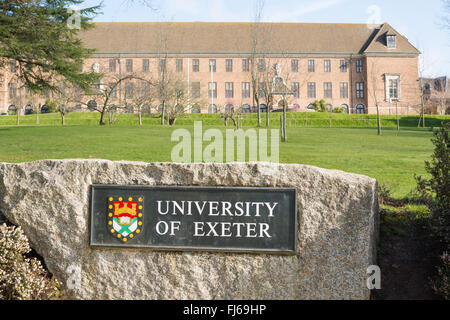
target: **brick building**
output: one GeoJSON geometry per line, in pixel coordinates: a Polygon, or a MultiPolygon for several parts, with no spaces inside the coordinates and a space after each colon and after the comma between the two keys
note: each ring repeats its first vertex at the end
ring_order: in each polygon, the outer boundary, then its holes
{"type": "Polygon", "coordinates": [[[450,87],[448,83],[448,78],[445,76],[435,78],[420,78],[419,81],[423,96],[425,107],[425,113],[430,114],[438,114],[442,115],[446,114],[450,114],[450,87]]]}
{"type": "MultiPolygon", "coordinates": [[[[162,65],[185,81],[190,95],[201,95],[205,102],[200,109],[191,112],[215,112],[226,106],[243,107],[247,111],[256,109],[253,95],[251,69],[255,67],[255,74],[267,74],[267,70],[274,70],[274,78],[285,84],[291,94],[287,99],[290,108],[300,111],[310,110],[314,101],[323,99],[332,107],[342,106],[350,113],[376,113],[377,102],[382,114],[393,113],[397,105],[400,114],[415,114],[420,103],[420,93],[418,79],[418,57],[420,53],[407,39],[386,23],[379,25],[351,24],[260,23],[256,29],[254,23],[97,23],[95,28],[80,35],[87,47],[96,49],[96,53],[84,62],[83,71],[95,70],[107,75],[116,74],[121,76],[130,73],[156,78],[162,65]]],[[[0,90],[0,111],[14,110],[20,85],[14,82],[15,63],[11,62],[0,90]]],[[[126,84],[122,83],[118,89],[117,98],[119,104],[126,92],[126,84]]],[[[282,97],[275,97],[274,108],[278,108],[278,100],[282,97]]]]}

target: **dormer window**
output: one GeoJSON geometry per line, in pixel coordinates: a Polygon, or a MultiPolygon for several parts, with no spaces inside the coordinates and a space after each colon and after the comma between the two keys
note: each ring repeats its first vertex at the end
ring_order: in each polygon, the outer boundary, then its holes
{"type": "Polygon", "coordinates": [[[386,36],[387,38],[387,47],[390,49],[395,49],[396,47],[396,35],[388,35],[386,36]]]}

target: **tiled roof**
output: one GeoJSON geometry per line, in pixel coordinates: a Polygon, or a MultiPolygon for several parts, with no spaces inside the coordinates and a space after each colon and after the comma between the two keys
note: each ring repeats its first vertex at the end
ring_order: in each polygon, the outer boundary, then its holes
{"type": "MultiPolygon", "coordinates": [[[[96,49],[98,53],[140,53],[197,54],[247,54],[252,52],[252,41],[255,28],[255,23],[223,23],[189,22],[159,23],[155,22],[143,23],[119,23],[97,23],[95,28],[81,34],[81,38],[87,47],[96,49]]],[[[381,34],[387,24],[382,25],[315,23],[261,23],[258,28],[260,36],[260,43],[257,52],[292,54],[355,54],[373,51],[419,53],[403,36],[399,37],[399,44],[397,49],[387,51],[382,49],[377,37],[381,34]]]]}
{"type": "Polygon", "coordinates": [[[372,40],[364,51],[364,53],[408,53],[419,54],[420,52],[409,42],[407,38],[402,35],[395,30],[387,23],[384,23],[378,31],[374,36],[372,40]],[[386,35],[395,35],[397,44],[395,49],[391,49],[386,46],[386,35]]]}

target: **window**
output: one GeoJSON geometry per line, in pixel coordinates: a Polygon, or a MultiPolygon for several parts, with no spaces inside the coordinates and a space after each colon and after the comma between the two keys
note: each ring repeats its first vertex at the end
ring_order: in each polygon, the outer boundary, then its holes
{"type": "Polygon", "coordinates": [[[217,98],[217,83],[215,82],[210,82],[209,85],[209,98],[217,98]]]}
{"type": "Polygon", "coordinates": [[[347,104],[343,104],[342,103],[341,108],[344,108],[345,109],[345,113],[348,114],[349,114],[349,106],[347,104]]]}
{"type": "Polygon", "coordinates": [[[365,114],[365,106],[362,104],[358,104],[356,107],[356,114],[365,114]]]}
{"type": "Polygon", "coordinates": [[[143,62],[143,72],[149,72],[149,61],[148,59],[144,59],[143,62]]]}
{"type": "Polygon", "coordinates": [[[293,82],[292,85],[292,91],[294,95],[294,98],[299,98],[299,83],[297,82],[293,82]]]}
{"type": "Polygon", "coordinates": [[[225,94],[226,98],[232,98],[234,97],[233,82],[226,82],[225,85],[225,94]]]}
{"type": "Polygon", "coordinates": [[[133,60],[129,59],[127,59],[126,62],[126,72],[130,72],[129,73],[133,72],[133,60]]]}
{"type": "Polygon", "coordinates": [[[346,82],[342,82],[344,83],[340,83],[340,98],[348,98],[348,83],[346,82]]]}
{"type": "Polygon", "coordinates": [[[243,82],[242,85],[242,98],[250,98],[250,82],[243,82]]]}
{"type": "Polygon", "coordinates": [[[291,68],[292,72],[298,72],[298,61],[297,59],[293,59],[292,61],[291,59],[291,68]]]}
{"type": "Polygon", "coordinates": [[[390,79],[389,82],[389,97],[392,99],[398,99],[399,95],[399,92],[398,87],[399,89],[398,80],[396,79],[390,79]]]}
{"type": "Polygon", "coordinates": [[[114,83],[110,83],[109,85],[110,91],[110,97],[112,98],[116,98],[117,96],[117,88],[114,83]]]}
{"type": "Polygon", "coordinates": [[[218,109],[216,105],[215,104],[211,104],[210,106],[209,104],[208,111],[210,113],[218,113],[218,109]]]}
{"type": "Polygon", "coordinates": [[[193,59],[193,72],[199,72],[199,59],[193,59]]]}
{"type": "Polygon", "coordinates": [[[225,113],[233,113],[234,111],[234,106],[231,104],[227,104],[225,107],[225,113]]]}
{"type": "Polygon", "coordinates": [[[181,73],[179,72],[183,72],[183,60],[181,59],[177,59],[176,62],[176,72],[181,73]]]}
{"type": "Polygon", "coordinates": [[[131,83],[126,83],[125,86],[125,99],[127,99],[132,98],[133,94],[133,84],[131,83]]]}
{"type": "Polygon", "coordinates": [[[218,109],[217,111],[217,106],[214,104],[210,104],[208,108],[208,112],[211,113],[217,113],[218,109]]]}
{"type": "Polygon", "coordinates": [[[266,97],[266,86],[264,82],[260,82],[258,85],[259,91],[259,95],[260,97],[265,99],[266,97]]]}
{"type": "Polygon", "coordinates": [[[15,73],[16,71],[16,62],[17,61],[14,60],[10,61],[10,71],[11,73],[15,73]]]}
{"type": "Polygon", "coordinates": [[[109,62],[109,72],[111,73],[115,73],[116,71],[116,60],[114,59],[110,59],[109,62]]]}
{"type": "Polygon", "coordinates": [[[201,110],[199,106],[197,105],[193,105],[195,106],[192,106],[191,112],[194,113],[201,113],[201,110]]]}
{"type": "Polygon", "coordinates": [[[392,79],[390,80],[389,81],[389,95],[391,99],[398,99],[398,81],[393,79],[392,79]]]}
{"type": "Polygon", "coordinates": [[[400,101],[401,97],[401,82],[400,75],[396,74],[385,74],[385,95],[386,93],[385,101],[389,102],[392,100],[396,100],[400,101]]]}
{"type": "Polygon", "coordinates": [[[394,35],[388,35],[386,36],[387,40],[387,47],[391,49],[395,49],[396,47],[396,36],[394,35]]]}
{"type": "Polygon", "coordinates": [[[357,82],[356,85],[356,98],[360,99],[364,98],[364,83],[362,82],[357,82]]]}
{"type": "Polygon", "coordinates": [[[347,61],[345,60],[340,60],[340,71],[343,72],[347,72],[347,61]]]}
{"type": "Polygon", "coordinates": [[[233,60],[231,59],[226,59],[226,72],[233,72],[233,60]]]}
{"type": "Polygon", "coordinates": [[[258,62],[258,71],[261,72],[265,72],[266,70],[266,64],[265,59],[259,59],[258,62]]]}
{"type": "Polygon", "coordinates": [[[358,73],[362,73],[363,66],[362,61],[363,60],[356,60],[356,72],[358,73]]]}
{"type": "Polygon", "coordinates": [[[309,82],[308,85],[308,98],[316,98],[316,86],[314,82],[309,82]]]}
{"type": "Polygon", "coordinates": [[[160,72],[165,72],[166,70],[166,59],[160,59],[159,62],[159,68],[160,72]]]}
{"type": "Polygon", "coordinates": [[[82,98],[84,94],[83,90],[80,87],[76,86],[75,85],[74,91],[74,95],[76,99],[82,99],[82,98]]]}
{"type": "Polygon", "coordinates": [[[16,92],[17,88],[15,83],[9,83],[8,88],[9,86],[9,98],[11,99],[16,97],[16,92]]]}
{"type": "Polygon", "coordinates": [[[192,98],[200,98],[200,82],[193,82],[191,86],[192,88],[192,98]]]}
{"type": "Polygon", "coordinates": [[[175,85],[175,89],[176,99],[180,99],[184,96],[184,92],[183,83],[181,81],[177,81],[175,85]]]}
{"type": "Polygon", "coordinates": [[[315,72],[315,61],[313,60],[308,60],[308,72],[315,72]]]}
{"type": "Polygon", "coordinates": [[[324,85],[324,98],[332,98],[332,83],[330,82],[325,82],[324,85]]]}
{"type": "Polygon", "coordinates": [[[147,82],[143,82],[141,88],[141,93],[142,97],[149,97],[150,95],[150,84],[147,82]]]}
{"type": "Polygon", "coordinates": [[[249,59],[243,59],[242,62],[242,71],[245,72],[249,72],[249,59]]]}
{"type": "Polygon", "coordinates": [[[212,72],[216,72],[216,60],[214,59],[210,59],[209,62],[209,71],[212,72]]]}
{"type": "Polygon", "coordinates": [[[331,72],[331,61],[329,60],[325,60],[324,63],[324,72],[331,72]]]}

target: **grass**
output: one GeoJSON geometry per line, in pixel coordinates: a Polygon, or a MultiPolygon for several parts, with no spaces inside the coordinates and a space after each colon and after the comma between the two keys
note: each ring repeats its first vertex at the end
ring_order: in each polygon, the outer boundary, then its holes
{"type": "MultiPolygon", "coordinates": [[[[377,127],[377,122],[376,115],[356,115],[320,113],[288,113],[287,118],[287,123],[288,127],[330,127],[330,115],[331,117],[331,127],[377,127]]],[[[219,114],[187,114],[181,116],[176,123],[177,126],[181,126],[192,125],[194,121],[203,121],[203,125],[219,126],[223,126],[224,123],[219,114]]],[[[66,117],[66,125],[97,125],[101,114],[97,112],[85,112],[83,113],[69,113],[66,117]]],[[[61,124],[61,119],[58,113],[50,114],[39,114],[39,125],[58,126],[61,124]]],[[[137,125],[138,121],[137,116],[132,114],[121,114],[115,124],[117,126],[132,126],[137,125]]],[[[426,127],[438,127],[442,125],[442,121],[450,121],[450,116],[426,115],[426,127]]],[[[400,126],[403,128],[418,128],[419,116],[410,116],[400,116],[400,126]]],[[[244,114],[242,122],[245,127],[255,127],[257,124],[257,114],[244,114]]],[[[28,115],[26,116],[20,116],[20,125],[25,126],[32,126],[36,125],[36,115],[28,115]]],[[[382,116],[382,126],[388,128],[392,128],[396,127],[396,116],[382,116]]],[[[0,116],[0,126],[16,126],[16,116],[0,116]]],[[[156,116],[143,115],[143,125],[158,125],[160,122],[160,118],[156,116]]],[[[270,113],[270,121],[272,126],[279,126],[281,113],[270,113]]],[[[262,123],[265,124],[266,114],[262,114],[262,123]]]]}
{"type": "MultiPolygon", "coordinates": [[[[170,141],[174,128],[158,126],[158,118],[145,117],[144,126],[140,127],[136,125],[136,115],[123,115],[115,125],[102,127],[95,125],[98,117],[97,113],[74,113],[69,115],[66,127],[55,126],[59,121],[58,114],[40,115],[40,126],[33,126],[35,115],[25,116],[21,120],[25,126],[17,127],[9,124],[15,117],[0,117],[0,162],[24,162],[43,159],[84,158],[99,158],[113,160],[127,160],[151,162],[171,162],[171,149],[178,143],[170,141]]],[[[419,129],[415,126],[398,131],[393,128],[384,128],[382,136],[378,136],[373,128],[360,128],[288,127],[288,143],[280,143],[280,163],[299,163],[363,174],[373,177],[393,190],[392,197],[397,198],[405,197],[415,186],[414,174],[425,175],[424,164],[434,150],[431,142],[432,134],[428,129],[419,129]]],[[[195,115],[180,119],[175,128],[185,128],[193,132],[192,118],[204,119],[203,130],[217,126],[223,133],[225,129],[218,115],[195,115]]],[[[204,148],[210,143],[204,142],[204,148]]]]}

